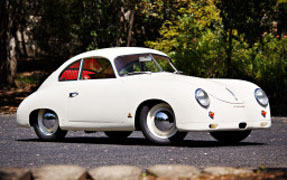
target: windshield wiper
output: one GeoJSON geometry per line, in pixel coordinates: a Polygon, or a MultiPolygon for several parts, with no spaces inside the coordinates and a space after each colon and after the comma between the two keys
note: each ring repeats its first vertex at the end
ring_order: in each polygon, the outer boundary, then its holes
{"type": "Polygon", "coordinates": [[[153,72],[149,71],[132,71],[134,72],[129,72],[125,75],[132,75],[145,74],[150,74],[153,72]]]}
{"type": "Polygon", "coordinates": [[[183,74],[183,72],[181,71],[175,70],[177,71],[175,71],[172,73],[179,74],[183,74]]]}

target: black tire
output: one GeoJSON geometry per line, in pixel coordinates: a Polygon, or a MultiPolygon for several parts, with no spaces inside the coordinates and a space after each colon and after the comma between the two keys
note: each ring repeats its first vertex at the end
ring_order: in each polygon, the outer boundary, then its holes
{"type": "Polygon", "coordinates": [[[246,130],[244,131],[220,131],[210,132],[211,136],[217,140],[217,141],[222,142],[228,144],[234,144],[238,143],[248,137],[251,132],[251,130],[246,130]]]}
{"type": "Polygon", "coordinates": [[[131,136],[132,131],[107,131],[105,132],[104,132],[108,137],[114,140],[122,140],[126,139],[130,134],[131,136]]]}
{"type": "Polygon", "coordinates": [[[59,122],[58,117],[56,113],[50,110],[46,110],[44,109],[38,111],[38,115],[35,121],[33,121],[33,126],[36,133],[39,138],[44,141],[54,141],[63,139],[66,136],[67,132],[68,131],[61,130],[59,126],[59,122]],[[48,127],[51,126],[52,124],[52,127],[48,127]]]}
{"type": "Polygon", "coordinates": [[[140,119],[140,126],[143,133],[146,138],[152,142],[156,144],[176,144],[182,141],[185,137],[187,133],[188,132],[179,132],[177,131],[175,123],[176,123],[174,114],[171,108],[168,104],[164,103],[159,103],[157,104],[148,106],[148,105],[142,107],[140,114],[139,121],[140,119]],[[168,130],[163,130],[165,128],[168,130]]]}

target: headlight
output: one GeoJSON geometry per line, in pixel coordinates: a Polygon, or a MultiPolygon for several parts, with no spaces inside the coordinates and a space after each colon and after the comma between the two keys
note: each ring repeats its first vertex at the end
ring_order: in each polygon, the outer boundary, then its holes
{"type": "Polygon", "coordinates": [[[256,88],[254,93],[255,95],[255,97],[259,104],[263,106],[267,106],[269,101],[268,102],[268,98],[263,90],[259,88],[256,88]]]}
{"type": "Polygon", "coordinates": [[[195,93],[195,97],[198,103],[202,106],[206,108],[209,106],[210,102],[208,95],[203,89],[199,88],[197,89],[196,89],[195,93]]]}

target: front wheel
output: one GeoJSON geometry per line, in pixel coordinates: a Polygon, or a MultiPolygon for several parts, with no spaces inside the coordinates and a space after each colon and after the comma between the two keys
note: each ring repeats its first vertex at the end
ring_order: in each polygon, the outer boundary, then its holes
{"type": "Polygon", "coordinates": [[[229,144],[233,144],[238,143],[248,137],[251,132],[251,130],[247,130],[243,131],[220,131],[210,132],[211,136],[220,142],[226,143],[229,144]]]}
{"type": "Polygon", "coordinates": [[[159,104],[147,106],[149,105],[147,105],[142,108],[140,114],[140,126],[146,138],[150,140],[152,142],[158,144],[168,144],[181,142],[183,140],[187,133],[185,132],[179,132],[176,128],[176,124],[175,117],[173,111],[169,105],[165,103],[159,103],[159,104]]]}
{"type": "Polygon", "coordinates": [[[58,140],[64,138],[67,133],[67,131],[61,130],[59,126],[59,122],[58,117],[56,113],[50,110],[46,110],[42,109],[44,110],[39,110],[37,118],[33,123],[33,126],[35,131],[37,135],[41,140],[48,141],[53,141],[58,140]]]}

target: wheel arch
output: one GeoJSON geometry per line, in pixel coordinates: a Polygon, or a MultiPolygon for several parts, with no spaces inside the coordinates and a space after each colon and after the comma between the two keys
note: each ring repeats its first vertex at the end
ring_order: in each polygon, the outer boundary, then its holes
{"type": "Polygon", "coordinates": [[[35,121],[37,121],[37,116],[40,109],[36,109],[32,111],[29,115],[29,123],[32,128],[33,126],[35,121]]]}
{"type": "Polygon", "coordinates": [[[171,104],[164,100],[160,99],[149,99],[147,100],[146,100],[141,103],[140,104],[137,108],[136,110],[135,117],[135,129],[137,130],[141,130],[140,126],[139,121],[140,112],[142,108],[143,107],[147,105],[150,106],[161,103],[165,103],[169,105],[171,108],[174,113],[174,111],[171,105],[171,104]]]}
{"type": "Polygon", "coordinates": [[[47,108],[37,108],[39,109],[35,109],[32,111],[31,112],[29,115],[29,123],[32,128],[35,121],[37,121],[38,116],[38,112],[41,110],[49,110],[55,112],[57,116],[59,116],[54,110],[47,108]]]}

